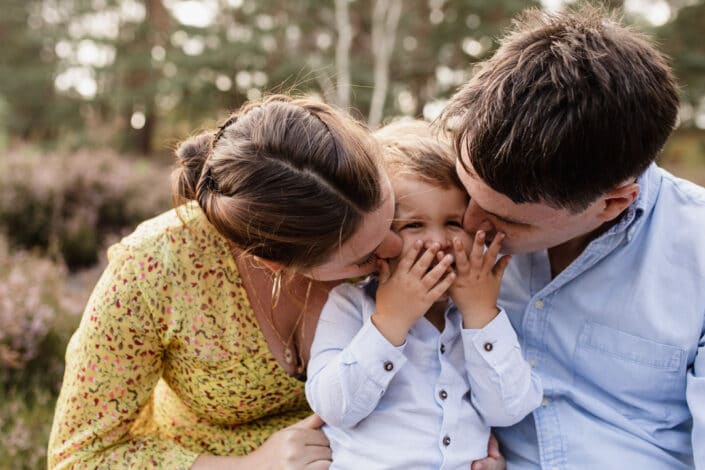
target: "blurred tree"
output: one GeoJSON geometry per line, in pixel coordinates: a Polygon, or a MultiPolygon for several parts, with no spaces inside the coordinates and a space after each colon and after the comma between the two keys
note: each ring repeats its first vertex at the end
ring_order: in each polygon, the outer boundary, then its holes
{"type": "Polygon", "coordinates": [[[39,0],[10,0],[3,2],[0,20],[0,98],[4,103],[0,124],[10,136],[26,140],[41,140],[57,139],[60,128],[69,128],[78,124],[81,119],[77,112],[76,100],[69,96],[58,94],[54,85],[54,81],[58,66],[58,59],[55,53],[56,39],[54,25],[59,24],[65,19],[53,6],[50,2],[39,0]]]}
{"type": "Polygon", "coordinates": [[[705,24],[705,2],[700,2],[683,7],[678,10],[675,18],[661,28],[658,32],[658,36],[665,50],[671,57],[676,75],[683,86],[682,91],[683,111],[681,115],[684,125],[688,127],[698,124],[701,128],[705,127],[705,45],[702,41],[702,31],[705,24]]]}
{"type": "MultiPolygon", "coordinates": [[[[200,125],[212,126],[247,99],[255,99],[267,92],[316,93],[376,125],[386,116],[405,115],[434,117],[446,97],[471,77],[473,64],[489,56],[513,16],[526,7],[541,7],[539,0],[406,0],[399,2],[376,0],[349,0],[284,2],[273,0],[12,0],[4,2],[0,25],[0,94],[4,120],[10,136],[63,143],[111,143],[124,150],[149,153],[200,125]]],[[[686,85],[687,100],[695,110],[705,92],[703,82],[704,52],[698,41],[703,18],[703,1],[684,7],[691,0],[669,0],[672,10],[680,13],[660,30],[668,52],[673,55],[678,75],[686,85]]],[[[621,7],[624,1],[611,0],[608,6],[621,7]]]]}

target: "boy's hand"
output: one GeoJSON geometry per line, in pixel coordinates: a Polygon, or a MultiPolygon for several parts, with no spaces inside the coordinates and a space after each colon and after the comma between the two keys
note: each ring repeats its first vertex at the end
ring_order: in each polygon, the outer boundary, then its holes
{"type": "Polygon", "coordinates": [[[376,310],[372,318],[372,322],[387,340],[396,346],[403,344],[405,338],[412,325],[429,310],[432,305],[451,285],[456,278],[451,269],[453,255],[445,254],[436,265],[429,270],[440,248],[436,242],[419,257],[423,243],[419,240],[402,255],[394,272],[390,274],[389,265],[385,262],[380,266],[379,283],[376,296],[376,310]]]}
{"type": "Polygon", "coordinates": [[[463,317],[463,328],[478,329],[488,324],[499,312],[496,305],[502,277],[511,257],[506,255],[497,260],[499,250],[505,234],[497,233],[488,249],[484,252],[485,232],[477,231],[469,258],[459,238],[453,238],[453,251],[456,262],[456,272],[457,276],[449,291],[450,295],[463,317]]]}

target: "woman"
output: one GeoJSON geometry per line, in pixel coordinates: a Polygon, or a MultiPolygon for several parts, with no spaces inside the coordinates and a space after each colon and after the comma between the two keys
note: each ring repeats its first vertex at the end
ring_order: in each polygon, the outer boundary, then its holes
{"type": "Polygon", "coordinates": [[[377,259],[397,256],[401,243],[389,230],[395,206],[387,177],[381,169],[377,146],[363,127],[323,103],[277,96],[242,107],[216,133],[208,132],[185,141],[175,152],[181,165],[175,172],[175,196],[186,203],[139,226],[136,231],[109,249],[109,265],[90,298],[79,327],[68,346],[66,370],[49,443],[49,468],[64,468],[327,468],[331,457],[327,441],[319,429],[322,421],[310,412],[304,396],[303,375],[317,319],[334,280],[364,275],[375,269],[377,259]]]}

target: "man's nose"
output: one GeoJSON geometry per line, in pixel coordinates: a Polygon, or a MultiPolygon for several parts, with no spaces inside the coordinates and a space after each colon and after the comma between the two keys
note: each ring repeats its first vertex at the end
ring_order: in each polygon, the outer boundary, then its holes
{"type": "Polygon", "coordinates": [[[395,258],[401,254],[402,245],[402,241],[400,237],[395,233],[390,230],[387,235],[379,246],[375,252],[376,256],[383,259],[390,258],[395,258]]]}
{"type": "Polygon", "coordinates": [[[487,232],[492,232],[495,228],[491,222],[488,219],[484,211],[471,199],[470,199],[463,218],[463,227],[466,232],[473,234],[480,230],[487,232]]]}

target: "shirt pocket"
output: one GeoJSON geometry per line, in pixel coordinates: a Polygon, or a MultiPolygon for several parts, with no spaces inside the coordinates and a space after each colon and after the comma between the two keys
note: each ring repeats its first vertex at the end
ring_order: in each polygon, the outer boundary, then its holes
{"type": "Polygon", "coordinates": [[[646,414],[657,414],[663,419],[668,417],[668,407],[661,406],[665,401],[682,400],[684,396],[685,378],[685,361],[686,351],[681,348],[637,336],[594,322],[586,321],[579,334],[575,354],[575,382],[589,394],[613,405],[616,410],[628,417],[638,417],[646,414]]]}

